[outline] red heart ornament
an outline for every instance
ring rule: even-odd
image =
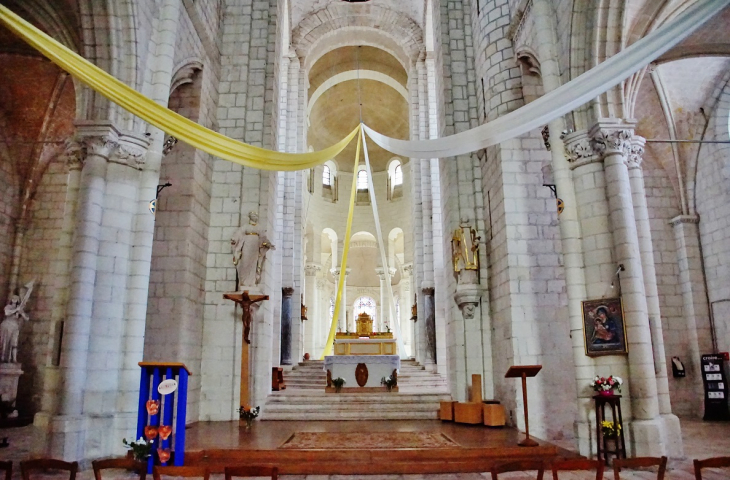
[[[168,425],[163,425],[159,427],[159,433],[160,437],[162,440],[166,440],[170,435],[172,431],[172,427]]]
[[[154,426],[147,426],[144,428],[144,432],[145,436],[148,440],[152,440],[157,437],[158,433],[158,428]]]
[[[168,448],[157,448],[159,459],[161,463],[166,463],[170,458],[170,449]]]
[[[149,415],[156,415],[159,413],[159,409],[160,403],[158,400],[150,400],[146,402],[146,409]]]

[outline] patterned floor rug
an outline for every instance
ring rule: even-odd
[[[440,448],[453,448],[460,446],[442,433],[416,432],[385,432],[363,433],[315,432],[296,432],[279,448],[286,449],[319,450],[344,449],[417,449]]]

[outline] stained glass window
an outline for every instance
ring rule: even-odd
[[[376,316],[376,303],[374,299],[366,296],[362,296],[357,299],[354,304],[354,315],[357,317],[360,313],[364,312],[368,314],[374,320]]]

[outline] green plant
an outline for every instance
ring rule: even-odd
[[[341,378],[342,377],[338,377],[334,379],[333,378],[332,383],[336,392],[339,392],[343,386],[346,382],[345,379]]]
[[[601,428],[602,432],[605,437],[617,437],[621,430],[621,425],[618,423],[614,424],[614,422],[608,421],[603,421],[601,424]]]
[[[125,439],[123,439],[123,443],[125,447],[131,450],[133,456],[135,460],[143,461],[147,459],[151,454],[153,446],[153,440],[149,441],[142,437],[140,437],[137,441],[129,442]]]
[[[391,391],[393,387],[397,386],[397,378],[392,375],[391,375],[387,377],[382,377],[381,382],[382,385],[385,385],[388,391]]]

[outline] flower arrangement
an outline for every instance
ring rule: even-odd
[[[243,405],[238,410],[239,416],[239,420],[246,420],[246,428],[249,430],[254,420],[254,419],[258,417],[260,410],[260,406],[253,408],[247,405]]]
[[[336,392],[339,392],[343,386],[346,382],[345,379],[341,378],[342,377],[338,377],[334,379],[333,378],[332,383]]]
[[[389,377],[382,377],[381,381],[381,385],[385,385],[388,391],[391,391],[393,387],[397,386],[397,378],[392,375],[387,376]]]
[[[616,437],[620,434],[621,430],[621,426],[619,423],[615,423],[610,421],[603,421],[601,424],[601,428],[602,432],[605,437]]]
[[[145,461],[151,454],[153,446],[153,440],[148,440],[142,437],[140,437],[137,441],[129,442],[125,439],[123,439],[123,443],[126,448],[130,449],[135,460],[141,461]]]
[[[617,376],[602,377],[596,376],[591,383],[592,390],[599,392],[599,393],[604,392],[611,393],[615,388],[621,393],[621,385],[623,384],[623,380]]]

